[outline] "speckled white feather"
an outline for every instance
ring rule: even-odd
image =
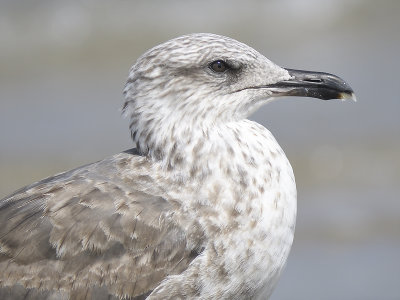
[[[150,50],[142,56],[131,70],[125,91],[126,99],[124,114],[131,119],[132,136],[141,152],[152,157],[165,173],[161,175],[182,183],[179,189],[169,191],[170,197],[181,204],[181,209],[176,214],[197,219],[205,231],[206,238],[205,249],[182,274],[167,277],[153,292],[148,299],[157,299],[183,297],[195,297],[190,292],[193,285],[198,287],[195,299],[239,299],[260,297],[264,299],[270,295],[284,265],[292,244],[296,217],[296,188],[292,169],[282,150],[270,132],[260,125],[245,119],[248,115],[271,99],[269,89],[243,89],[247,87],[265,85],[289,79],[287,71],[274,64],[250,47],[229,38],[208,34],[195,34],[177,38]],[[208,63],[219,59],[243,66],[240,78],[230,78],[213,74]],[[184,286],[190,286],[186,292]]]

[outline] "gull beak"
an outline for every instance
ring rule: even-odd
[[[275,83],[267,86],[275,96],[297,96],[317,98],[325,100],[336,99],[340,99],[344,100],[349,99],[356,101],[355,95],[352,89],[344,80],[337,76],[327,73],[300,70],[286,69],[289,72],[291,79]]]

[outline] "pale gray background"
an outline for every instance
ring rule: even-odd
[[[272,299],[400,299],[400,95],[400,1],[349,0],[201,1],[27,1],[0,0],[0,198],[20,187],[45,177],[104,157],[131,147],[127,121],[121,118],[122,91],[129,68],[140,54],[154,45],[182,34],[194,32],[211,32],[229,36],[249,44],[280,65],[293,68],[326,71],[342,76],[352,85],[357,94],[358,102],[327,102],[302,98],[283,99],[261,109],[252,117],[273,131],[292,163],[298,183],[298,220],[295,241],[286,269]]]

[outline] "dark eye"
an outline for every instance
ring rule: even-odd
[[[217,72],[221,73],[229,69],[229,67],[225,61],[221,60],[216,60],[210,64],[210,68],[215,72]]]

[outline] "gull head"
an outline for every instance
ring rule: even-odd
[[[123,108],[124,115],[130,119],[130,129],[135,142],[145,148],[150,148],[149,142],[157,136],[162,139],[163,134],[171,134],[177,127],[186,129],[186,132],[198,128],[211,128],[216,124],[236,121],[246,118],[259,107],[277,97],[286,96],[300,96],[318,98],[323,100],[354,98],[353,90],[339,77],[325,73],[286,69],[277,65],[249,46],[230,38],[213,34],[199,33],[182,36],[168,41],[149,50],[140,57],[130,70],[129,76],[124,90],[125,100]]]

